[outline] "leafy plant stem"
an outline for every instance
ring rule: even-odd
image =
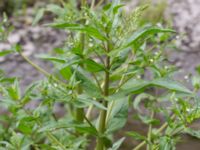
[[[109,106],[106,118],[106,125],[108,121],[113,108],[115,104],[115,100],[114,102],[113,100]],[[116,94],[118,92],[120,88],[123,84],[123,82],[125,79],[125,74],[123,74],[121,78],[117,88],[115,92]],[[128,62],[128,64],[125,69],[125,72],[128,70],[130,62],[129,64]],[[131,58],[134,58],[134,56],[133,54],[130,58],[130,61],[129,62],[133,59]]]
[[[152,124],[149,125],[149,126],[147,138],[149,143],[147,145],[147,150],[152,150],[152,148],[151,144],[152,146],[151,141],[152,128]],[[154,116],[154,111],[152,111],[151,114],[150,118],[151,117],[152,120]]]
[[[54,143],[60,147],[64,150],[66,150],[65,146],[60,143],[50,132],[47,132],[47,135],[50,140]]]
[[[161,133],[168,125],[168,123],[166,122],[157,130],[156,134]],[[146,144],[146,141],[144,141],[139,144],[134,148],[132,149],[134,150],[138,150]],[[175,115],[174,113],[170,118],[172,120],[174,120],[176,116]]]
[[[76,121],[80,122],[80,123],[84,121],[84,108],[76,108],[75,112],[76,116],[74,117],[76,117]],[[85,45],[85,37],[84,33],[81,33],[80,37],[81,47],[80,48],[82,52],[83,53]],[[86,0],[81,0],[81,10],[82,8],[82,7],[86,5]],[[82,92],[82,88],[79,84],[78,89],[78,94],[81,94]],[[83,20],[82,23],[85,24],[85,20]]]
[[[105,74],[104,89],[104,96],[108,96],[109,94],[109,90],[110,74],[109,72],[110,68],[110,56],[107,55],[106,58],[106,69]],[[100,135],[104,133],[106,126],[106,122],[107,110],[101,110],[99,120],[99,129],[98,127]],[[97,141],[96,150],[104,150],[104,142],[102,138],[100,136]],[[103,102],[103,104],[107,109],[108,103],[105,99]],[[109,49],[110,45],[108,41],[108,46],[107,50],[109,53],[110,49],[110,47]]]
[[[81,5],[82,7],[86,5],[86,0],[81,0]]]
[[[46,135],[49,139],[50,140],[55,144],[59,146],[61,148],[63,149],[61,150],[66,150],[65,146],[57,140],[57,139],[54,135],[47,131],[46,134]],[[37,119],[36,121],[40,128],[42,128],[42,122],[41,124],[40,120]],[[24,109],[26,113],[32,116],[32,114],[28,111]]]

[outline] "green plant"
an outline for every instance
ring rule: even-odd
[[[167,62],[162,54],[165,47],[168,43],[167,40],[174,31],[150,25],[139,27],[139,17],[145,7],[140,8],[130,14],[126,14],[123,10],[123,5],[118,1],[114,1],[103,6],[95,7],[94,0],[91,7],[83,0],[81,9],[77,9],[77,4],[72,1],[69,3],[62,3],[63,7],[56,5],[48,5],[46,9],[41,9],[35,19],[34,24],[36,24],[42,17],[45,11],[50,11],[54,13],[56,17],[53,23],[46,25],[54,28],[60,29],[67,32],[68,36],[65,45],[61,48],[57,48],[50,54],[39,55],[39,57],[54,64],[54,73],[51,74],[41,68],[24,55],[21,47],[17,45],[12,48],[17,52],[36,69],[46,76],[44,80],[35,82],[25,91],[20,92],[19,81],[17,78],[8,78],[2,73],[0,77],[1,86],[0,90],[2,94],[0,103],[9,110],[9,115],[1,115],[1,121],[5,123],[6,129],[1,125],[1,141],[2,149],[28,149],[77,150],[86,149],[95,138],[97,144],[91,149],[102,150],[117,150],[126,138],[123,137],[115,142],[113,136],[119,130],[124,127],[128,118],[130,108],[134,108],[138,111],[137,118],[150,127],[146,137],[134,131],[127,132],[128,136],[143,141],[133,149],[137,150],[146,144],[148,150],[157,149],[165,150],[174,149],[176,144],[178,135],[187,129],[188,124],[199,117],[198,103],[199,99],[196,95],[196,91],[199,90],[199,86],[195,86],[194,93],[178,82],[172,79],[172,75],[174,70],[174,66],[166,66]],[[56,103],[63,103],[67,112],[63,117],[57,118],[53,110]],[[38,106],[32,110],[26,108],[26,104],[34,100],[38,102]],[[166,119],[162,125],[159,120],[155,118],[155,114],[162,114]],[[144,114],[140,107],[143,100],[144,105],[149,113]],[[143,78],[147,72],[150,74],[148,79]],[[165,90],[160,94],[157,92],[160,88]],[[154,125],[160,125],[160,128],[154,128]],[[195,85],[199,84],[196,80]]]
[[[142,0],[139,5],[143,5],[147,3],[149,4],[149,8],[144,11],[140,20],[141,20],[141,24],[152,23],[152,24],[156,24],[160,22],[163,23],[168,24],[172,23],[171,22],[169,18],[166,18],[165,14],[168,6],[168,2],[165,0],[161,0],[155,1],[151,0],[145,1],[147,0]]]

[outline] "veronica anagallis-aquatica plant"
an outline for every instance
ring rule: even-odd
[[[82,0],[80,9],[77,9],[77,4],[71,0],[69,3],[62,2],[62,7],[57,5],[52,4],[43,9],[39,10],[34,22],[35,25],[42,17],[45,11],[50,11],[56,15],[54,22],[44,26],[46,26],[62,30],[67,33],[66,42],[62,48],[57,48],[50,54],[42,54],[37,57],[53,63],[54,67],[52,75],[34,63],[28,58],[24,54],[21,47],[15,45],[15,50],[29,63],[40,72],[46,76],[46,79],[37,82],[28,87],[25,92],[21,92],[16,78],[9,79],[1,76],[1,90],[4,98],[1,102],[11,111],[14,122],[9,125],[13,132],[6,132],[7,135],[12,135],[10,139],[6,137],[2,138],[2,144],[7,147],[12,148],[17,146],[20,150],[26,147],[32,147],[35,149],[60,149],[65,150],[74,149],[87,149],[87,147],[97,150],[117,150],[126,138],[124,137],[114,142],[113,136],[126,125],[128,116],[132,115],[129,111],[132,107],[138,112],[137,116],[141,121],[149,126],[147,136],[140,135],[140,134],[131,130],[125,134],[142,142],[133,149],[137,150],[146,145],[147,150],[158,149],[174,149],[177,135],[183,132],[189,132],[187,125],[199,116],[198,106],[194,108],[193,105],[198,102],[198,98],[195,93],[199,89],[198,80],[195,80],[195,91],[191,91],[181,84],[171,79],[172,69],[169,67],[164,67],[163,44],[170,34],[176,34],[173,30],[150,25],[138,26],[137,22],[141,13],[147,7],[142,7],[138,8],[130,14],[126,14],[123,9],[124,5],[117,0],[101,6],[102,0],[96,5],[94,0],[91,5]],[[62,103],[66,112],[65,116],[60,118],[55,117],[53,110],[55,103]],[[39,106],[33,110],[24,109],[26,104],[35,99],[41,99]],[[154,116],[159,113],[165,115],[166,121],[162,124]],[[140,108],[141,102],[143,100],[149,114],[143,114]],[[149,79],[142,78],[147,71],[152,74]],[[160,95],[153,92],[160,88],[165,90]],[[95,138],[96,143],[95,146],[89,146]],[[163,101],[168,102],[168,106],[162,105]],[[7,51],[8,53],[0,53],[2,56],[11,52]],[[153,127],[160,124],[159,128]],[[9,83],[13,83],[12,87]]]

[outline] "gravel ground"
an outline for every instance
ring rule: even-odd
[[[173,16],[173,22],[174,28],[178,31],[181,36],[177,40],[177,46],[180,51],[173,51],[168,54],[170,60],[176,64],[180,68],[180,72],[178,73],[178,77],[182,79],[189,73],[194,73],[195,67],[200,64],[200,24],[200,0],[168,0],[169,6],[166,13]],[[23,19],[13,25],[17,28],[9,37],[9,43],[18,43],[22,44],[25,54],[29,57],[35,62],[47,70],[50,70],[51,64],[46,63],[34,57],[35,54],[46,53],[50,51],[54,48],[63,45],[64,39],[66,38],[66,34],[59,31],[39,26],[33,27],[30,24],[32,18],[31,17],[31,13],[27,17],[31,19],[26,23]],[[6,71],[9,76],[17,76],[22,79],[21,82],[23,88],[31,83],[31,82],[42,78],[43,76],[28,64],[19,56],[15,55],[16,56],[9,56],[0,60],[0,68]],[[178,150],[199,150],[200,146],[200,142],[190,138],[184,136],[184,143],[178,146]],[[144,127],[137,122],[133,123],[130,119],[130,124],[128,125],[130,129],[137,128],[144,131]],[[6,43],[0,43],[0,50],[2,50],[10,47],[10,45]],[[138,1],[133,0],[133,2],[128,5],[128,9],[132,9]],[[129,143],[125,143],[126,148],[123,150],[130,150]],[[199,123],[197,123],[193,126],[199,126]],[[193,145],[193,147],[190,146]]]
[[[189,73],[194,73],[195,67],[200,64],[200,58],[199,60],[200,52],[200,25],[198,24],[200,21],[200,0],[168,0],[168,4],[169,6],[166,12],[168,16],[171,15],[173,19],[174,28],[178,31],[181,36],[177,39],[177,46],[179,50],[168,53],[169,60],[174,63],[180,70],[177,76],[182,79]],[[33,10],[29,9],[26,17],[20,18],[18,22],[14,22],[14,25],[16,28],[12,34],[8,37],[10,44],[20,43],[23,47],[25,54],[35,61],[37,63],[49,71],[50,66],[34,57],[35,54],[46,53],[50,51],[54,48],[63,45],[66,34],[56,30],[39,26],[34,27],[30,24],[33,18]],[[23,86],[28,85],[31,81],[39,79],[43,76],[36,71],[20,57],[18,55],[4,58],[0,58],[0,68],[5,69],[8,75],[17,76],[23,79],[21,82]],[[10,45],[5,43],[0,43],[0,50],[2,50],[10,47]],[[129,3],[127,9],[132,9],[137,3],[137,1],[132,1],[134,2]]]

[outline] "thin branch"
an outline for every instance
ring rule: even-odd
[[[95,5],[95,0],[92,0],[91,4],[90,9],[93,9]]]
[[[98,132],[96,128],[84,114],[84,118],[86,121],[90,126],[91,127],[96,130],[97,134]]]
[[[155,133],[157,134],[162,132],[168,125],[168,124],[166,121]],[[144,141],[139,144],[134,148],[132,149],[134,150],[138,150],[146,144],[146,141]],[[175,119],[176,116],[174,114],[170,117],[172,121],[174,119]]]
[[[104,1],[105,0],[100,0],[99,3],[94,7],[96,8],[100,6]]]
[[[152,150],[151,142],[152,140],[151,141],[152,129],[152,123],[150,123],[148,131],[147,138],[149,143],[147,145],[147,150]],[[151,114],[150,118],[151,117],[152,120],[154,116],[154,111],[152,111]]]
[[[53,76],[45,70],[39,66],[37,65],[33,62],[21,52],[19,54],[23,57],[21,58],[25,58],[23,59],[25,60],[32,66],[37,70],[43,74],[48,78],[52,78],[52,80],[53,80],[61,85],[64,85],[62,86],[66,87],[65,83],[64,83],[58,79],[54,76]]]
[[[52,141],[53,143],[57,145],[61,148],[63,149],[61,150],[67,150],[63,144],[59,142],[59,141],[51,132],[47,131],[46,130],[46,135],[48,139]],[[37,119],[36,121],[40,128],[42,128],[42,123]],[[28,111],[24,109],[26,113],[32,116],[32,114],[28,112]]]
[[[27,57],[21,52],[19,53],[24,59],[25,60],[37,70],[43,74],[47,77],[51,77],[51,74],[46,71],[45,70],[34,63]]]

